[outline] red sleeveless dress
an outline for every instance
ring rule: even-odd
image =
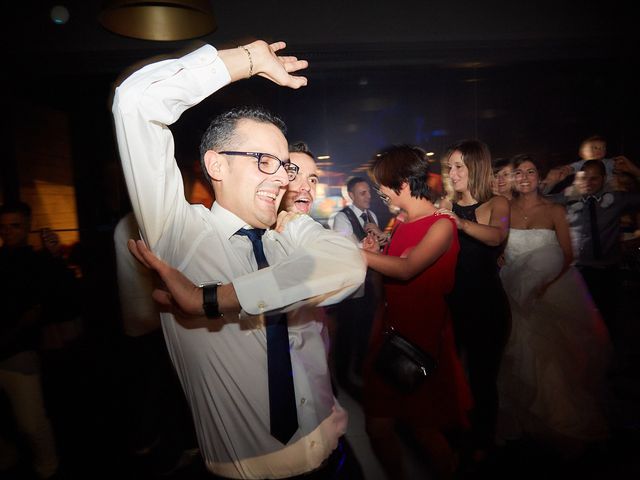
[[[406,420],[413,425],[443,429],[465,428],[469,427],[467,414],[472,405],[472,398],[462,366],[456,351],[450,314],[444,296],[452,290],[459,247],[457,229],[454,222],[446,217],[432,215],[407,223],[398,223],[385,254],[399,257],[406,256],[412,248],[416,246],[436,221],[445,219],[450,222],[454,233],[450,248],[433,264],[411,280],[401,281],[384,277],[384,288],[386,305],[379,313],[373,328],[369,352],[365,368],[364,403],[366,415],[374,417],[388,417]],[[391,325],[401,334],[438,359],[438,367],[417,392],[406,394],[398,392],[382,380],[373,369],[373,362],[382,343],[385,325]]]

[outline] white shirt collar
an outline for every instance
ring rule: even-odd
[[[216,202],[214,202],[211,208],[211,212],[221,221],[219,227],[225,238],[230,239],[240,228],[254,228],[247,224],[235,214],[226,209]]]
[[[358,218],[361,218],[361,214],[365,212],[366,211],[362,210],[355,206],[355,204],[351,204],[350,206]]]

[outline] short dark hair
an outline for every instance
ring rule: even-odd
[[[584,171],[588,168],[592,167],[596,168],[601,176],[606,177],[606,170],[605,166],[603,162],[599,160],[591,159],[593,160],[588,160],[584,162],[580,170],[580,171]]]
[[[367,178],[356,176],[348,180],[347,185],[346,184],[348,193],[349,192],[353,192],[353,190],[358,183],[362,183],[363,182],[368,184]]]
[[[307,155],[313,159],[316,162],[316,158],[314,154],[310,151],[308,146],[305,142],[300,141],[289,144],[289,153],[303,153]]]
[[[275,125],[286,136],[286,126],[283,120],[262,106],[240,106],[227,111],[219,115],[212,120],[202,137],[200,145],[200,160],[203,173],[209,183],[211,179],[207,172],[204,162],[205,153],[210,150],[218,151],[236,148],[235,141],[235,132],[237,125],[240,120],[250,120],[261,123],[269,123]]]
[[[18,213],[23,215],[26,219],[30,219],[32,214],[31,207],[27,203],[20,201],[16,201],[3,204],[0,208],[0,214]]]
[[[511,158],[511,162],[514,169],[518,168],[521,164],[527,161],[533,163],[537,170],[540,178],[543,178],[543,174],[546,174],[546,172],[542,172],[542,164],[529,154],[522,153],[524,154],[518,154]]]
[[[437,194],[429,187],[428,182],[430,171],[430,165],[426,158],[426,152],[417,146],[405,145],[395,145],[383,149],[374,156],[369,172],[370,177],[376,184],[386,186],[399,194],[403,183],[408,182],[412,197],[423,198],[433,202],[437,199]]]
[[[507,158],[497,158],[492,160],[492,171],[495,176],[499,171],[508,166],[512,164],[511,159]]]

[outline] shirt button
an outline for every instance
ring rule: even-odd
[[[302,397],[304,398],[301,398],[300,403],[302,405],[304,405],[306,402],[306,398]]]
[[[263,302],[259,302],[258,304],[258,308],[262,311],[264,311],[266,307],[266,304]]]
[[[315,441],[311,441],[310,443],[310,447],[312,448],[314,447],[316,443]]]

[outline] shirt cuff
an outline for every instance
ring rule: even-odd
[[[273,275],[267,268],[259,271],[237,278],[232,281],[240,305],[245,312],[253,315],[257,315],[283,307],[283,302],[281,292]]]

